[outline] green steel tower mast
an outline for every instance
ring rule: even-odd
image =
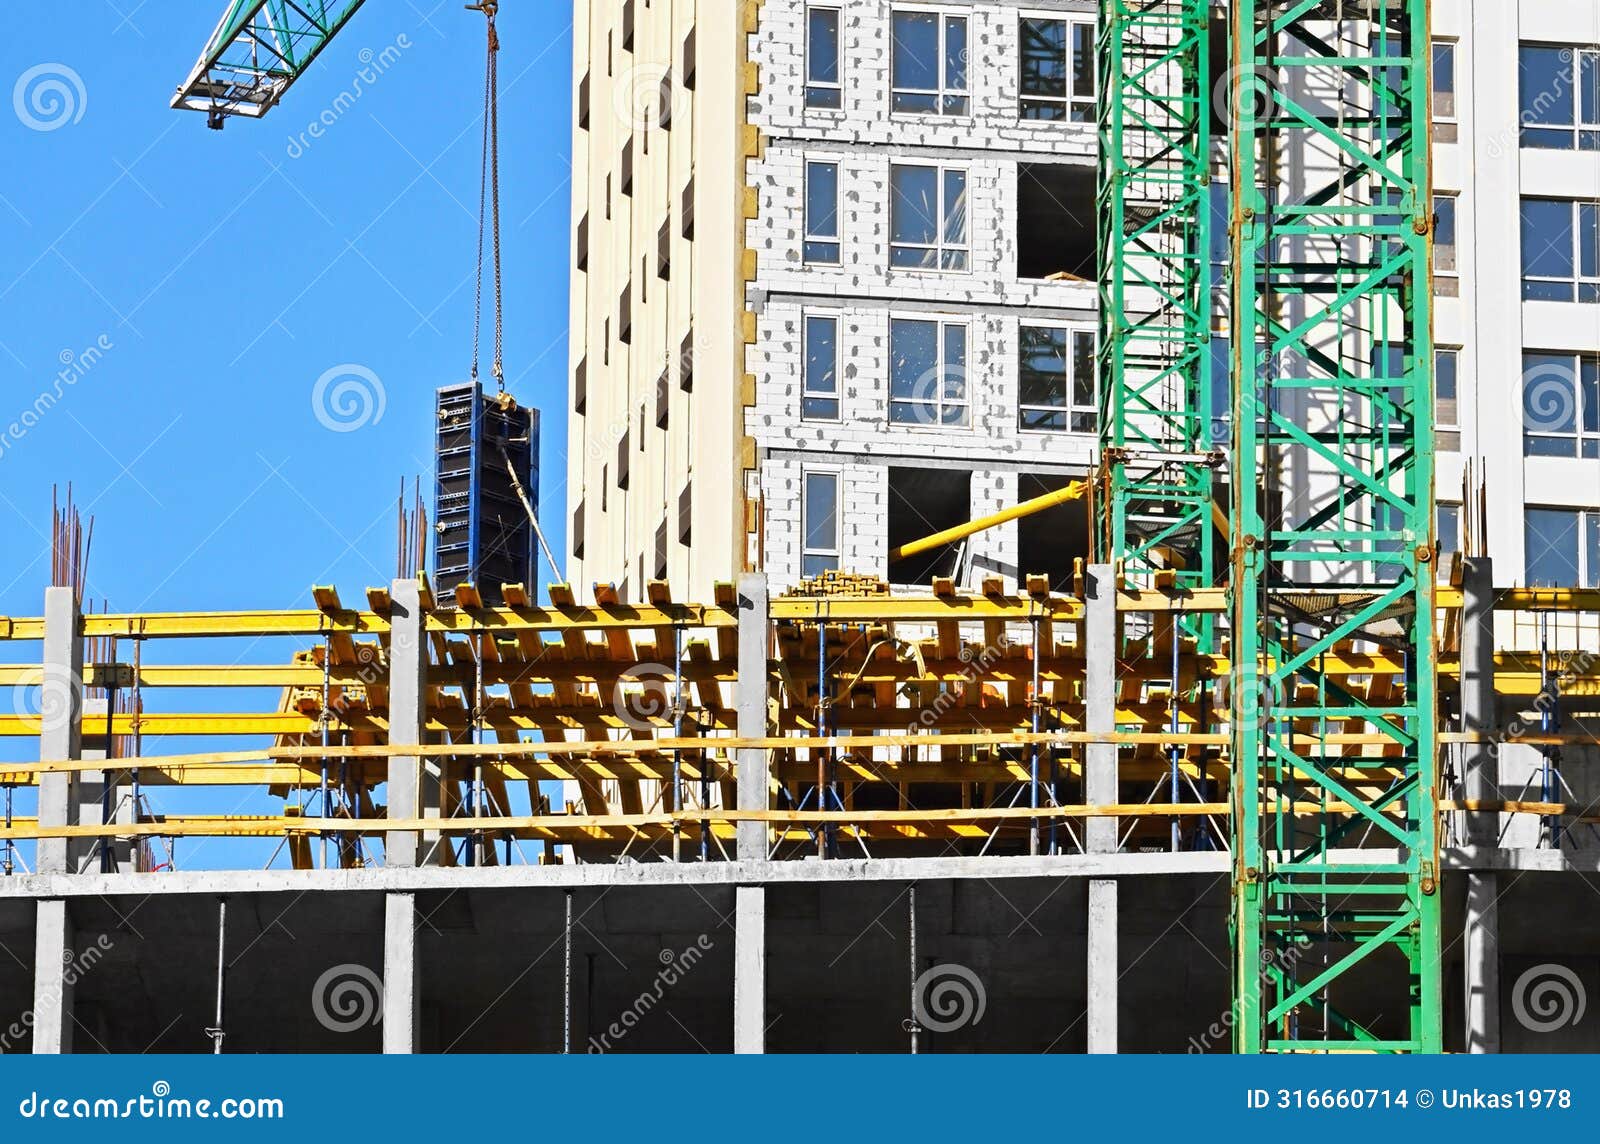
[[[1234,0],[1234,279],[1231,630],[1236,678],[1232,707],[1236,1044],[1237,1051],[1440,1051],[1441,1045],[1434,616],[1428,0]],[[1324,675],[1323,661],[1351,641],[1389,665],[1366,677]],[[1381,741],[1328,745],[1327,734],[1354,731]]]
[[[1209,452],[1204,405],[1210,355],[1210,232],[1209,157],[1212,113],[1207,0],[1100,0],[1097,55],[1104,94],[1098,112],[1099,162],[1098,190],[1100,438],[1101,468],[1096,481],[1094,536],[1096,559],[1118,564],[1129,579],[1148,587],[1157,570],[1170,569],[1177,587],[1208,587],[1216,584],[1212,478],[1215,456]]]

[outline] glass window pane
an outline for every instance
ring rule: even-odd
[[[1574,373],[1575,359],[1569,355],[1525,354],[1523,359],[1522,398],[1524,431],[1537,434],[1569,434],[1575,432],[1577,396]]]
[[[1600,513],[1589,512],[1583,514],[1584,526],[1584,537],[1585,573],[1583,586],[1589,588],[1600,586]]]
[[[1600,52],[1588,51],[1582,53],[1579,63],[1579,107],[1581,116],[1580,123],[1587,126],[1600,125]]]
[[[1073,95],[1082,98],[1093,98],[1095,94],[1095,61],[1094,26],[1086,23],[1073,24]]]
[[[1021,326],[1019,333],[1019,399],[1022,406],[1066,407],[1067,403],[1067,331],[1056,328]]]
[[[838,236],[837,213],[838,189],[838,165],[833,163],[812,162],[807,164],[806,197],[806,232],[808,236],[833,238]]]
[[[1525,563],[1527,585],[1534,587],[1578,587],[1578,515],[1576,511],[1528,508],[1525,517]]]
[[[895,165],[891,171],[891,242],[934,245],[938,232],[938,171],[930,167]]]
[[[1095,336],[1087,331],[1074,331],[1073,336],[1073,404],[1087,409],[1096,407],[1095,363],[1094,356]]]
[[[1433,57],[1433,88],[1436,95],[1455,92],[1455,47],[1453,43],[1435,42],[1432,49]]]
[[[1457,400],[1457,390],[1458,382],[1457,378],[1458,354],[1456,350],[1447,349],[1435,351],[1435,389],[1436,397],[1440,402]]]
[[[833,394],[837,392],[837,378],[836,319],[823,317],[807,317],[805,325],[805,360],[804,391],[809,394]]]
[[[1020,88],[1022,95],[1065,98],[1067,94],[1066,57],[1066,21],[1025,17],[1020,24],[1021,47]]]
[[[1584,203],[1579,205],[1578,253],[1580,276],[1586,278],[1600,277],[1600,204]]]
[[[1574,211],[1572,202],[1557,200],[1523,199],[1521,206],[1522,266],[1524,277],[1574,279]]]
[[[967,243],[966,172],[957,170],[943,172],[944,186],[944,242],[964,247]]]
[[[813,8],[808,13],[807,74],[808,82],[833,84],[839,81],[839,52],[838,29],[839,13],[837,9]]]
[[[943,327],[944,364],[943,381],[944,399],[954,402],[965,402],[967,398],[967,330],[964,325],[950,324]]]
[[[1580,389],[1582,405],[1582,422],[1585,432],[1589,434],[1600,432],[1600,359],[1586,358],[1580,361]]]
[[[900,399],[931,398],[931,381],[937,366],[938,322],[894,318],[891,322],[891,397]]]
[[[1437,535],[1438,545],[1441,552],[1454,552],[1460,550],[1459,530],[1460,514],[1460,507],[1456,505],[1440,504],[1438,508]]]
[[[967,21],[965,17],[948,17],[945,22],[945,88],[956,91],[965,91],[967,87]]]
[[[1571,126],[1574,122],[1574,76],[1570,49],[1566,51],[1567,59],[1562,59],[1563,50],[1555,47],[1523,46],[1519,54],[1521,123],[1539,126]]]
[[[926,12],[895,12],[893,18],[892,88],[900,89],[916,89],[933,92],[938,89],[939,47],[938,14]]]
[[[1452,195],[1440,195],[1434,197],[1435,229],[1435,244],[1441,246],[1456,246],[1456,214],[1457,198]]]
[[[837,547],[837,476],[833,474],[808,473],[805,478],[804,511],[805,547],[810,550],[834,551]]]

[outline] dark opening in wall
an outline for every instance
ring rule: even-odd
[[[1020,163],[1018,167],[1016,240],[1019,277],[1037,279],[1080,279],[1091,282],[1097,279],[1095,208],[1096,172],[1093,167],[1054,163]]]
[[[1087,562],[1090,554],[1088,505],[1085,498],[1056,506],[1019,518],[1017,522],[1018,580],[1025,584],[1028,575],[1043,574],[1049,576],[1052,590],[1070,590],[1074,559],[1082,558]],[[1021,474],[1018,483],[1018,503],[1061,489],[1078,478],[1056,475]]]
[[[967,521],[971,518],[971,471],[890,467],[889,473],[888,520],[888,546],[890,550]],[[956,575],[955,563],[962,544],[957,542],[889,563],[887,577],[893,583],[926,586],[935,576]]]

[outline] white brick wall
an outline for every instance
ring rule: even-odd
[[[749,115],[766,140],[764,156],[747,167],[760,207],[747,228],[747,244],[756,254],[756,277],[748,298],[757,315],[756,341],[747,351],[746,366],[756,377],[755,405],[747,412],[747,430],[763,451],[764,564],[780,591],[800,576],[801,472],[807,466],[834,468],[841,474],[841,566],[882,574],[887,566],[888,465],[946,464],[972,468],[971,512],[979,516],[1016,503],[1019,468],[1089,467],[1097,453],[1093,436],[1019,432],[1017,330],[1024,320],[1094,328],[1096,300],[1093,284],[1018,279],[1015,213],[1019,161],[1074,163],[1092,180],[1095,149],[1094,125],[1022,120],[1018,113],[1019,14],[1053,12],[1092,19],[1095,5],[1087,0],[910,4],[968,16],[970,116],[890,115],[891,5],[875,0],[841,0],[842,108],[836,112],[804,108],[804,3],[764,4],[750,56],[761,68],[761,93],[750,100]],[[890,315],[966,321],[971,425],[959,428],[890,425],[888,418]],[[960,273],[889,269],[890,166],[893,162],[934,162],[967,170],[969,269]],[[838,317],[840,417],[837,422],[801,421],[802,318],[809,311]],[[840,164],[839,265],[806,265],[802,259],[806,159]],[[1016,574],[1015,524],[980,533],[972,543],[972,576]],[[1081,219],[1090,244],[1093,217]]]

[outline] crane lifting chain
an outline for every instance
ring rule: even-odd
[[[484,232],[487,201],[492,228],[492,247],[494,282],[494,311],[495,327],[492,371],[499,393],[504,393],[502,357],[503,325],[498,162],[498,98],[497,61],[499,42],[495,22],[499,0],[481,0],[465,8],[483,12],[486,18],[487,44],[484,95],[483,151],[480,172],[480,199],[478,219],[477,266],[471,379],[477,380],[482,309]]]

